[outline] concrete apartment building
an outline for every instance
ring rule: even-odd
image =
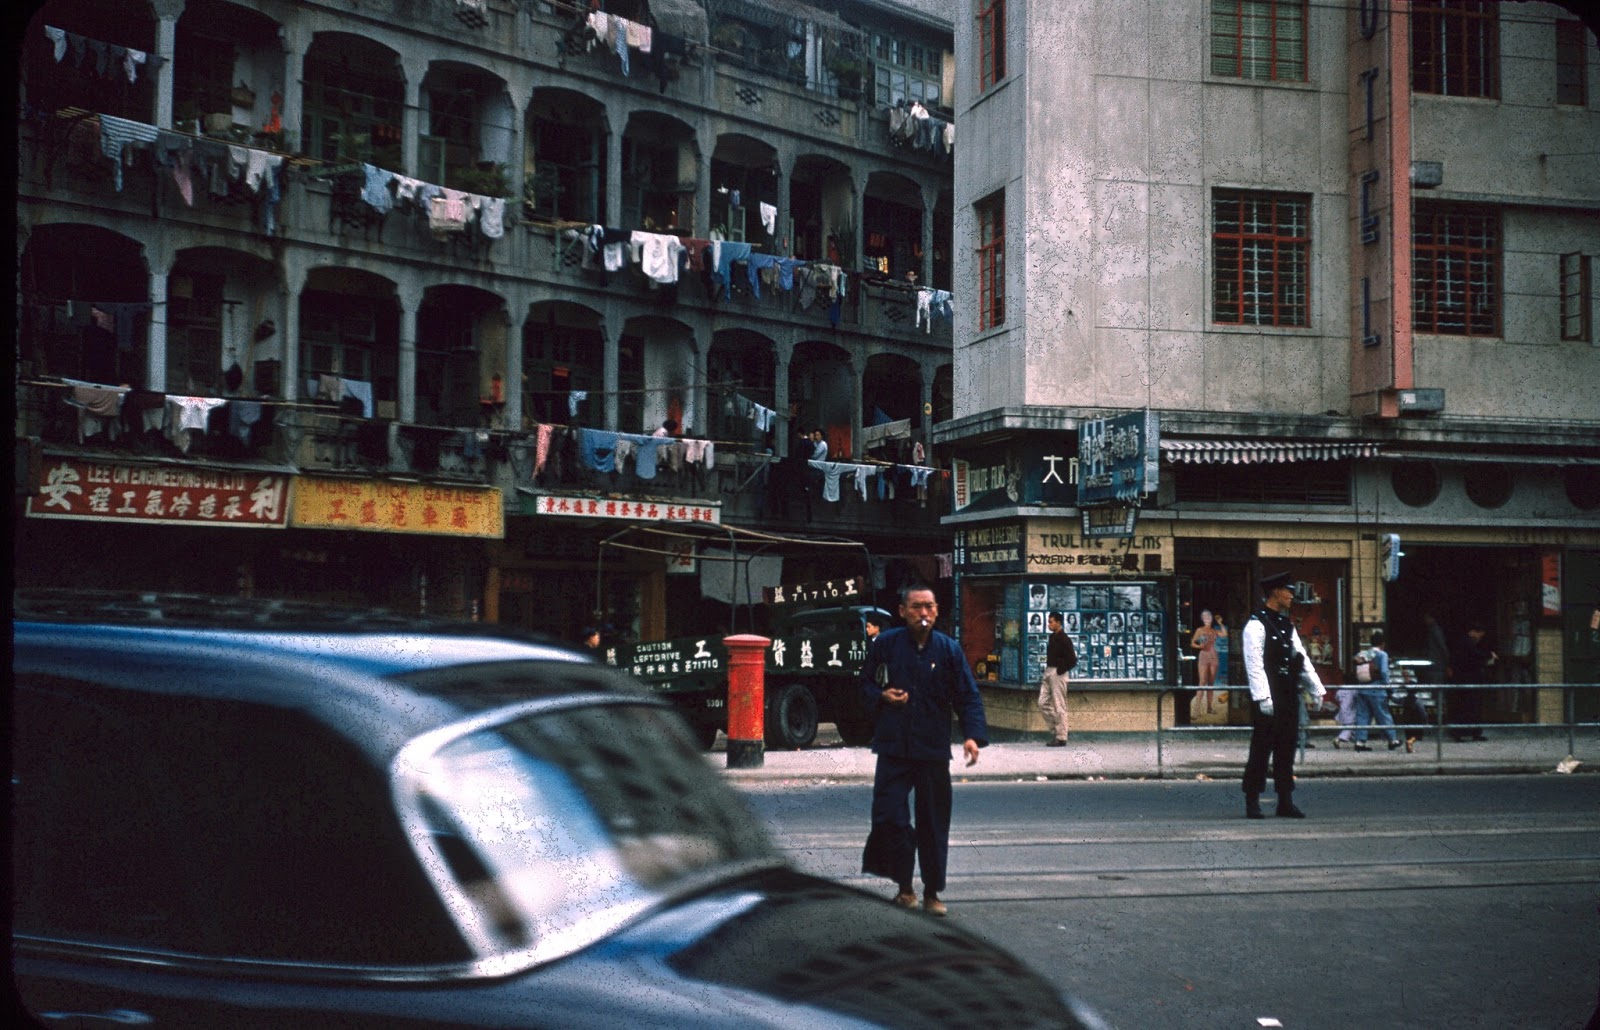
[[[50,0],[24,25],[19,44],[15,578],[20,585],[156,588],[362,602],[511,623],[570,638],[599,615],[624,640],[713,631],[692,557],[618,552],[596,573],[600,541],[629,526],[658,521],[830,535],[866,541],[886,586],[912,575],[949,580],[948,482],[929,435],[950,413],[953,28],[938,4],[772,0],[140,0]],[[786,583],[862,573],[827,555],[782,569]],[[796,433],[824,433],[832,467],[811,469]]]
[[[1455,638],[1480,622],[1497,650],[1496,683],[1595,682],[1600,676],[1600,345],[1596,332],[1594,257],[1600,250],[1600,56],[1593,31],[1556,4],[1164,0],[1160,2],[963,0],[954,16],[956,60],[955,278],[965,317],[956,320],[953,419],[934,430],[953,455],[957,622],[969,657],[989,672],[992,719],[1037,728],[1031,697],[1043,658],[1043,611],[1064,610],[1078,642],[1073,728],[1153,726],[1151,683],[1195,683],[1190,634],[1204,608],[1237,630],[1256,602],[1255,580],[1283,570],[1297,573],[1301,632],[1326,683],[1348,680],[1352,653],[1381,626],[1397,659],[1423,658],[1427,611]],[[1085,425],[1133,444],[1140,503],[1132,536],[1093,536],[1127,510],[1079,507],[1076,471],[1104,470],[1104,436],[1079,454]],[[1484,698],[1487,721],[1560,720],[1562,692],[1506,690]],[[1241,720],[1243,694],[1202,693],[1187,711],[1197,722]]]

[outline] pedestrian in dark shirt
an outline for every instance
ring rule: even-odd
[[[1486,739],[1481,726],[1475,725],[1483,722],[1483,705],[1484,691],[1476,687],[1491,681],[1491,668],[1498,657],[1486,643],[1486,631],[1480,622],[1470,622],[1451,659],[1451,683],[1467,685],[1465,689],[1450,690],[1446,710],[1453,728],[1451,734],[1456,741],[1482,741]]]
[[[1076,666],[1077,658],[1071,638],[1064,632],[1062,614],[1052,611],[1048,616],[1049,634],[1047,643],[1046,660],[1037,704],[1053,730],[1053,738],[1047,746],[1057,747],[1065,746],[1068,736],[1067,688],[1069,671]]]
[[[899,612],[906,626],[881,632],[872,644],[859,684],[874,722],[872,749],[877,756],[871,813],[871,830],[863,853],[862,872],[889,878],[899,886],[893,903],[908,908],[917,904],[912,881],[918,862],[924,889],[922,908],[931,915],[944,916],[947,908],[938,895],[945,889],[952,793],[950,772],[952,712],[960,721],[966,765],[974,765],[988,740],[982,700],[962,649],[951,637],[932,629],[939,610],[933,590],[918,584],[901,589]]]

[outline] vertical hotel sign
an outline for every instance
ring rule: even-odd
[[[1348,155],[1351,267],[1351,402],[1353,415],[1398,416],[1398,390],[1412,389],[1410,111],[1410,5],[1359,0],[1347,9],[1348,57]]]

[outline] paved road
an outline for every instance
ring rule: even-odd
[[[1061,986],[1090,1001],[1118,1027],[1255,1027],[1265,1017],[1289,1027],[1583,1027],[1600,990],[1600,775],[1326,780],[1304,784],[1297,797],[1311,819],[1244,821],[1236,782],[983,782],[957,785],[949,890],[952,919],[1022,955]],[[808,785],[747,781],[738,784],[779,842],[801,868],[888,895],[887,884],[859,876],[859,858],[870,786],[862,783]]]

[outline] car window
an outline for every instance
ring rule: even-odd
[[[740,799],[717,777],[674,713],[652,704],[592,705],[537,711],[454,738],[425,756],[402,756],[401,790],[408,790],[450,882],[444,885],[468,936],[486,954],[526,949],[567,949],[603,935],[681,884],[742,862],[776,860],[771,845]]]
[[[387,773],[365,760],[335,733],[296,711],[233,700],[159,695],[71,680],[26,676],[17,679],[12,779],[18,802],[14,832],[18,932],[44,936],[226,957],[381,965],[463,961],[468,949],[404,838],[388,789]]]

